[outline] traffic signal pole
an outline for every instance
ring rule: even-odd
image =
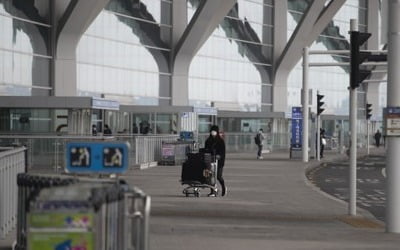
[[[386,231],[392,233],[400,233],[400,165],[399,167],[400,159],[400,137],[391,137],[387,136],[386,142],[387,148],[387,161],[386,165],[387,181],[386,191],[387,196],[386,201]],[[388,25],[389,23],[388,38],[388,63],[387,106],[390,107],[400,107],[400,73],[398,69],[400,62],[400,0],[393,0],[389,2],[389,18]]]
[[[321,136],[320,132],[321,124],[320,116],[317,111],[316,121],[317,129],[316,127],[317,132],[316,141],[316,150],[317,148],[316,157],[317,161],[320,161],[320,154],[321,146],[320,144],[321,140],[320,136]],[[319,92],[318,90],[317,93],[317,97],[318,99]],[[318,106],[318,104],[316,105]],[[318,107],[316,108],[318,109]]]
[[[367,155],[371,154],[370,153],[370,142],[369,137],[370,137],[369,133],[370,135],[369,127],[370,123],[369,120],[366,121],[367,125],[367,132],[366,130],[367,136],[367,143],[366,141],[367,147]]]
[[[357,157],[357,114],[357,88],[352,88],[350,85],[349,89],[350,99],[350,130],[351,134],[350,143],[350,152],[349,175],[349,192],[348,215],[356,215],[356,188],[357,190],[356,182],[357,174],[356,169],[357,161],[356,157]],[[350,19],[350,31],[358,31],[358,21],[355,19]],[[351,79],[351,73],[350,76]]]
[[[302,102],[303,124],[302,145],[302,154],[303,162],[308,162],[309,156],[308,152],[309,144],[309,109],[308,105],[309,101],[309,91],[308,76],[309,68],[308,64],[309,62],[308,47],[305,47],[303,53],[303,91],[302,96],[303,94]]]

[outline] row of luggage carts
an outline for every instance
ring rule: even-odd
[[[82,177],[40,175],[21,173],[17,177],[18,191],[17,240],[14,249],[19,250],[26,249],[35,250],[127,250],[148,249],[148,238],[150,207],[150,197],[144,194],[140,189],[130,187],[125,181],[118,179],[97,179]]]
[[[196,153],[187,153],[187,159],[182,165],[181,180],[181,184],[184,186],[183,193],[186,197],[192,196],[199,197],[201,196],[201,190],[205,188],[208,189],[213,190],[215,195],[217,194],[217,181],[218,161],[216,155],[210,152],[208,152],[203,149]]]

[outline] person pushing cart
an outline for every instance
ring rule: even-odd
[[[210,134],[205,143],[205,150],[209,152],[211,152],[211,154],[217,158],[217,179],[219,182],[221,186],[221,196],[225,196],[227,194],[227,190],[224,179],[223,178],[223,169],[225,161],[225,143],[223,139],[222,139],[220,135],[218,126],[214,125],[210,127]],[[212,188],[211,189],[211,193],[207,196],[216,196],[217,194],[217,190]]]

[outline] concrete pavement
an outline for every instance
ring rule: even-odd
[[[347,204],[329,197],[308,182],[305,176],[306,170],[319,165],[320,162],[313,161],[304,165],[301,160],[289,160],[287,152],[275,152],[264,155],[264,160],[257,160],[254,154],[239,153],[227,155],[224,177],[228,188],[228,195],[224,197],[205,197],[209,190],[202,190],[202,198],[186,197],[181,193],[183,188],[180,183],[181,166],[159,166],[144,170],[132,170],[125,177],[129,183],[139,187],[152,197],[152,207],[150,233],[150,250],[202,250],[206,249],[231,250],[269,249],[273,250],[288,249],[399,249],[400,243],[400,235],[384,233],[384,228],[381,222],[375,220],[371,214],[363,210],[358,211],[359,217],[353,218],[347,216]],[[322,162],[346,157],[327,152]]]
[[[353,218],[347,216],[347,204],[331,198],[316,190],[305,178],[306,169],[320,164],[314,161],[306,165],[299,160],[290,160],[287,153],[278,152],[265,155],[264,160],[255,160],[255,154],[228,154],[224,174],[228,189],[228,196],[215,198],[205,197],[209,190],[203,190],[203,198],[183,197],[182,188],[179,182],[181,166],[160,166],[145,170],[130,172],[127,178],[130,183],[140,187],[148,194],[152,196],[152,207],[150,245],[152,250],[209,249],[229,250],[256,249],[399,249],[400,235],[384,233],[384,228],[381,222],[375,220],[371,214],[363,210],[358,211],[359,217]],[[328,152],[322,162],[332,160],[338,156]]]

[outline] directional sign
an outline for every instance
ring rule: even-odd
[[[70,173],[123,173],[128,169],[129,143],[109,142],[72,142],[67,144],[66,151],[66,171]]]
[[[386,136],[400,136],[400,107],[387,107],[386,110],[386,120],[385,124],[386,126],[385,128],[386,132]]]
[[[292,107],[292,132],[291,143],[292,149],[295,149],[300,150],[302,147],[302,121],[303,117],[302,116],[302,112],[301,107]]]

